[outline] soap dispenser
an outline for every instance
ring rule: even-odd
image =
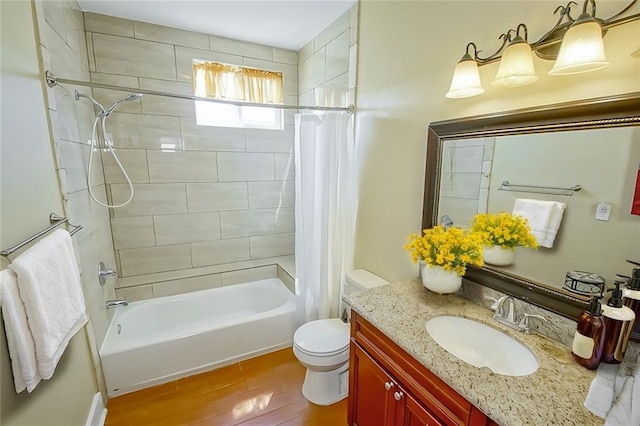
[[[635,312],[636,318],[640,317],[640,268],[637,268],[632,270],[632,275],[628,282],[627,287],[624,291],[624,304]],[[640,335],[640,319],[636,320],[632,333]],[[635,262],[628,260],[628,262],[638,266],[640,266],[640,263]]]
[[[608,363],[620,363],[624,357],[630,335],[634,324],[635,314],[629,307],[623,305],[622,301],[623,291],[620,289],[621,281],[615,281],[616,288],[608,291],[612,291],[612,295],[603,309],[603,314],[606,330],[604,346],[601,361]]]
[[[602,316],[602,310],[600,300],[603,296],[599,295],[592,298],[586,310],[582,312],[578,319],[577,329],[574,338],[572,348],[572,355],[577,362],[588,369],[596,369],[600,362],[603,350],[603,345],[605,341],[605,322]]]

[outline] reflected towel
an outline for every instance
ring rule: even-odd
[[[37,363],[34,342],[30,331],[24,306],[19,291],[15,274],[10,269],[0,270],[0,296],[4,323],[16,392],[20,393],[26,388],[29,393],[33,391],[41,379],[37,371]]]
[[[539,246],[550,248],[552,247],[559,229],[566,205],[564,203],[531,199],[521,199],[519,198],[515,200],[512,214],[526,218],[533,234],[535,236]]]
[[[77,263],[70,234],[64,230],[57,230],[39,241],[15,259],[9,267],[16,273],[20,296],[24,304],[29,325],[35,346],[38,374],[44,379],[48,379],[52,376],[56,366],[70,340],[86,323],[85,306]]]

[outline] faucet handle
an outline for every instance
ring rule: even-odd
[[[532,318],[539,319],[545,322],[548,322],[547,318],[541,315],[539,315],[524,313],[524,315],[519,324],[519,327],[527,334],[529,334],[530,328],[530,318]]]
[[[494,311],[496,311],[498,308],[500,303],[499,299],[489,296],[484,296],[484,299],[493,302],[490,308]]]

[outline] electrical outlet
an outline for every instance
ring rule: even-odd
[[[611,212],[611,204],[603,202],[599,203],[598,203],[596,211],[595,218],[596,220],[605,221],[609,221],[610,216]]]

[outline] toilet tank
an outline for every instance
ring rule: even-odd
[[[350,294],[358,292],[383,285],[389,284],[389,282],[374,274],[364,269],[357,269],[346,274],[344,294]]]

